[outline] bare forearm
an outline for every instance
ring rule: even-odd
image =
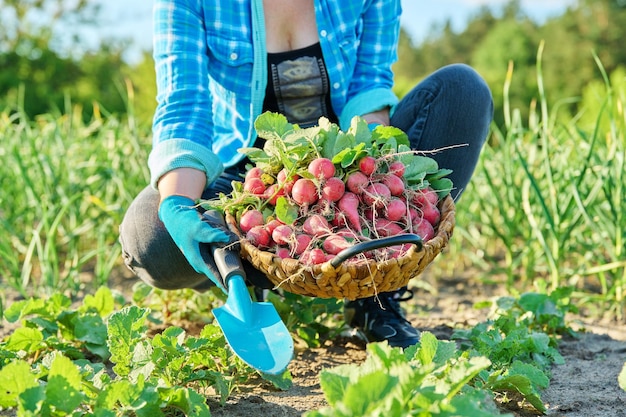
[[[362,117],[369,123],[376,123],[381,124],[386,126],[389,125],[390,119],[389,114],[389,110],[390,109],[386,108],[381,110],[365,114]]]
[[[188,197],[194,200],[200,198],[205,187],[206,183],[206,176],[204,172],[191,168],[180,168],[171,171],[162,176],[158,183],[158,189],[160,194],[161,200],[171,195],[179,195]]]

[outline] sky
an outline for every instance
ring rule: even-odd
[[[462,31],[466,23],[478,11],[481,6],[489,6],[496,15],[509,0],[401,0],[403,10],[402,25],[416,43],[424,39],[434,24],[440,25],[449,20],[455,30]],[[132,60],[139,50],[148,50],[151,46],[151,14],[152,0],[97,0],[101,4],[103,20],[102,24],[98,31],[108,37],[131,39],[135,46],[130,50],[128,59]],[[574,4],[576,0],[521,0],[522,8],[528,16],[540,22],[550,17],[556,16],[564,12],[567,6]],[[90,36],[95,37],[99,36],[95,31]]]

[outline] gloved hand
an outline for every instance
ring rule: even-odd
[[[205,275],[225,292],[226,290],[220,278],[216,276],[207,266],[200,252],[200,243],[231,242],[232,236],[221,229],[202,220],[193,200],[187,197],[177,195],[173,195],[165,198],[160,204],[158,214],[172,238],[189,263],[197,272]]]

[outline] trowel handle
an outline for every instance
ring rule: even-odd
[[[235,275],[246,277],[242,264],[239,251],[235,248],[239,248],[239,244],[216,242],[209,244],[210,250],[222,279],[225,288],[228,288],[228,282],[231,277]],[[221,213],[215,210],[208,210],[203,215],[210,223],[217,224],[226,229],[227,225]]]

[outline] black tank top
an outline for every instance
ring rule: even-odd
[[[330,85],[320,44],[318,42],[310,46],[296,50],[278,53],[268,53],[268,80],[263,107],[263,111],[272,111],[285,115],[290,123],[296,123],[301,127],[309,127],[317,124],[320,117],[325,116],[336,124],[337,118],[332,108],[330,97]]]

